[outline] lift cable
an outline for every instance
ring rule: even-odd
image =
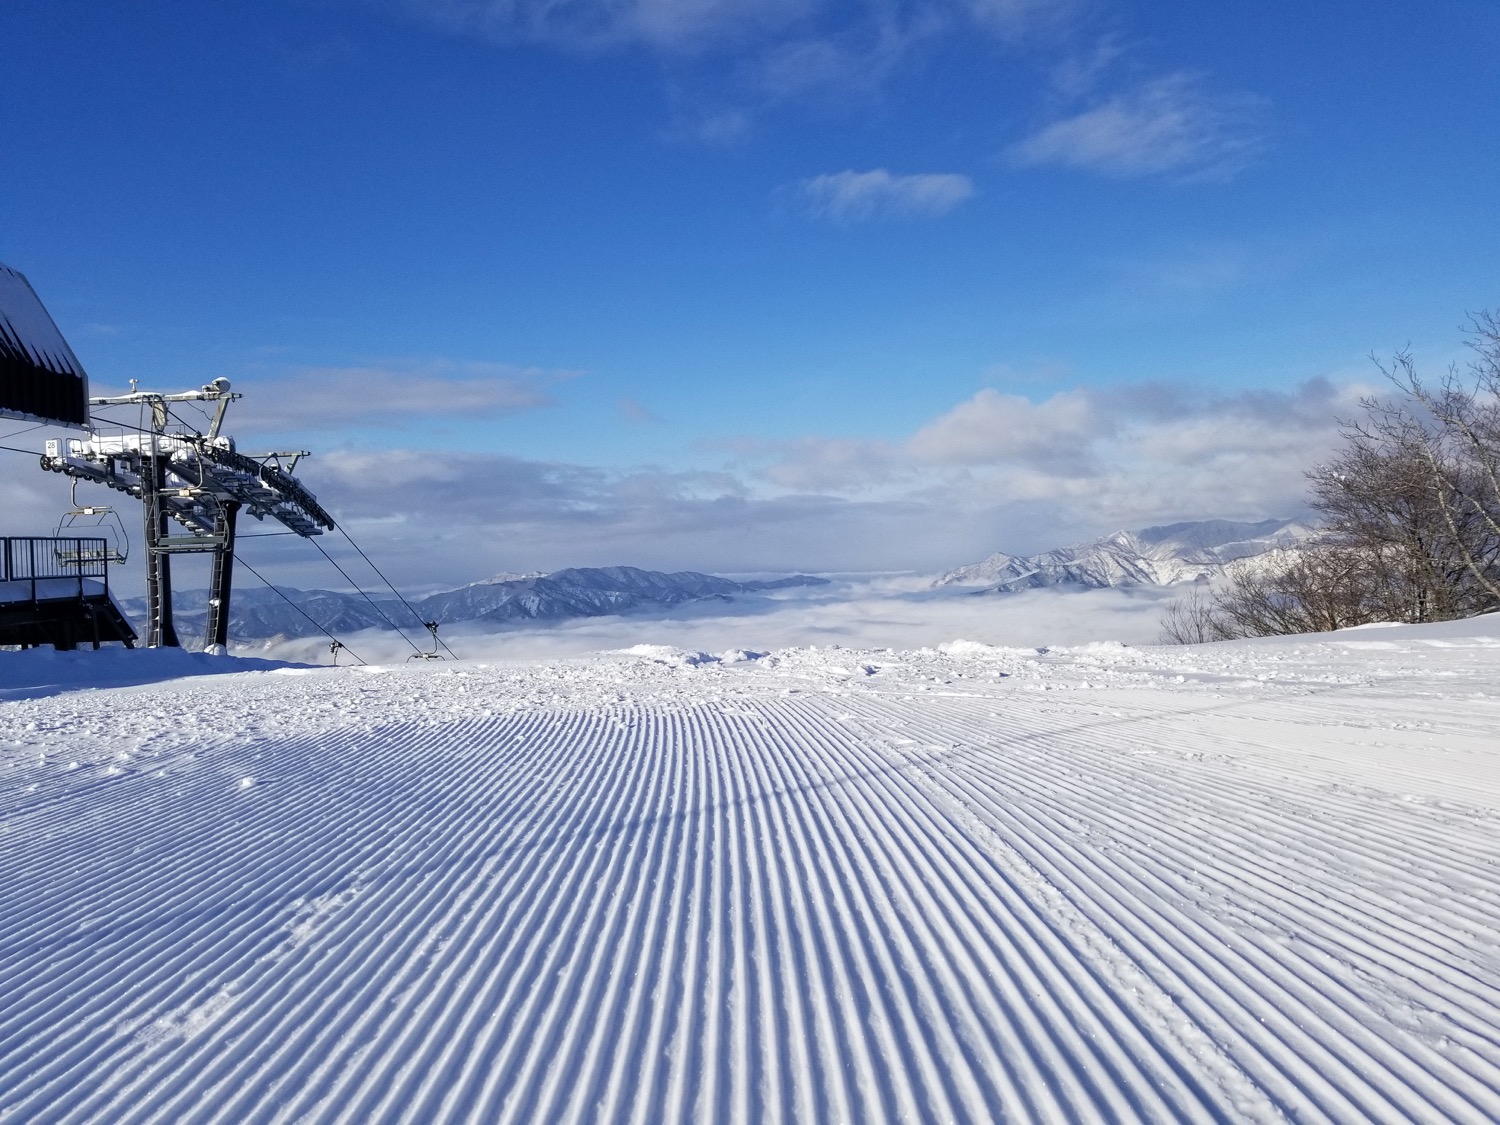
[[[428,623],[423,619],[421,615],[400,592],[373,561],[352,538],[341,523],[337,529],[356,551],[385,583],[401,602],[424,627],[428,627]],[[453,651],[442,639],[437,636],[436,630],[432,629],[433,637],[453,659],[459,659]]]
[[[0,435],[0,439],[9,439],[20,435],[50,425],[46,422],[40,422],[10,433]]]
[[[361,666],[368,663],[314,619],[284,593],[268,581],[236,552],[235,557],[236,561],[286,602],[333,642],[356,659]]]
[[[308,539],[312,544],[369,604],[383,620],[403,638],[414,651],[418,653],[422,651],[390,618],[371,597],[325,549],[314,539]]]
[[[135,431],[141,433],[145,432],[141,410],[137,409],[137,422],[133,423],[111,416],[104,412],[104,408],[97,406],[91,406],[91,422],[101,421],[112,426],[118,426],[123,429]]]

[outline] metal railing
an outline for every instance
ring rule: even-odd
[[[76,580],[76,595],[82,597],[84,593],[83,579],[90,578],[102,580],[107,594],[109,545],[104,538],[0,537],[0,582],[29,584],[30,601],[38,600],[38,582],[62,579]],[[46,596],[70,596],[60,590],[54,594],[49,590]]]

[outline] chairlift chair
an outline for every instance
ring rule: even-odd
[[[423,623],[431,635],[433,646],[432,651],[418,651],[408,656],[408,660],[420,659],[425,660],[441,660],[446,658],[437,652],[438,642],[437,635],[439,627],[439,623],[435,621],[428,621]]]
[[[129,554],[129,538],[119,513],[111,507],[80,505],[76,499],[77,479],[72,482],[72,505],[62,516],[53,536],[57,540],[56,557],[60,565],[81,565],[98,562],[121,564],[127,561]],[[102,539],[105,544],[102,554],[76,546],[63,546],[63,540]]]

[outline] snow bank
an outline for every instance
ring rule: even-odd
[[[0,651],[0,700],[33,698],[67,691],[124,687],[154,683],[186,677],[262,671],[290,667],[283,661],[209,655],[176,649],[135,649],[108,647],[95,651],[89,648],[60,652],[45,648],[17,651]]]

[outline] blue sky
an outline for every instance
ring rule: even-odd
[[[712,569],[946,567],[994,549],[1033,549],[1118,527],[1187,518],[1293,514],[1302,479],[1374,373],[1365,356],[1410,344],[1430,368],[1457,358],[1464,311],[1500,304],[1494,205],[1500,183],[1500,5],[1470,1],[1223,4],[1062,0],[278,0],[212,3],[11,0],[0,12],[1,259],[28,274],[100,388],[135,377],[170,390],[224,374],[249,396],[237,409],[242,443],[306,444],[308,482],[410,581],[460,581],[493,570],[615,562]],[[5,491],[16,511],[57,507],[56,482],[28,479],[7,460]]]

